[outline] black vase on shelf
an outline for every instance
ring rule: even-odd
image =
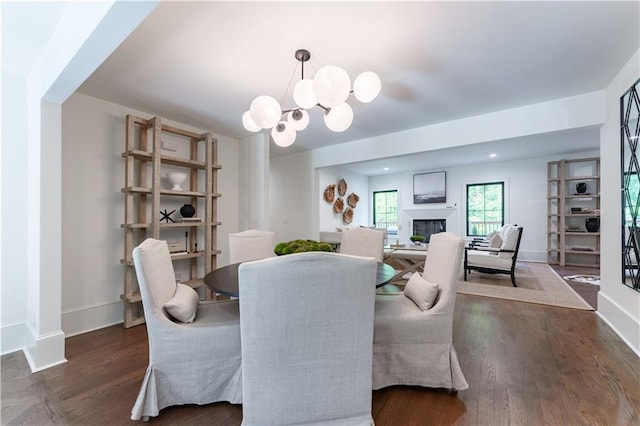
[[[600,219],[598,218],[587,218],[585,221],[585,226],[588,232],[597,232],[599,231],[600,223]]]
[[[582,194],[586,192],[587,188],[587,184],[585,182],[581,182],[576,184],[576,191],[578,194]]]
[[[180,213],[183,218],[190,218],[194,216],[195,214],[195,208],[190,204],[184,204],[180,209]]]

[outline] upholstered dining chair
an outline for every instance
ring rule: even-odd
[[[372,228],[361,227],[344,230],[341,234],[340,253],[358,256],[370,257],[374,257],[378,262],[382,262],[384,257],[384,248],[385,230]]]
[[[377,263],[374,259],[322,252],[308,252],[244,263],[239,266],[239,298],[240,302],[243,391],[243,425],[372,425],[371,404],[372,393],[371,382],[374,300]]]
[[[457,355],[453,345],[453,320],[457,287],[460,273],[464,243],[461,238],[449,232],[442,232],[431,236],[423,274],[416,273],[410,278],[401,294],[380,296],[376,297],[373,355],[373,390],[395,385],[411,385],[435,388],[445,388],[453,391],[467,389],[468,385],[458,361]]]
[[[252,229],[236,233],[233,233],[228,235],[230,263],[236,263],[267,258],[276,256],[274,252],[275,245],[273,232]]]
[[[219,401],[242,403],[241,370],[240,326],[238,301],[200,302],[195,290],[182,284],[176,284],[174,271],[166,241],[157,240],[149,238],[133,249],[133,259],[143,304],[149,343],[149,364],[140,390],[132,410],[131,419],[136,420],[157,416],[160,410],[167,406],[187,404],[206,404]]]

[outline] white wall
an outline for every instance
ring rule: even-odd
[[[486,163],[460,167],[428,169],[396,174],[376,176],[369,179],[369,192],[382,190],[397,189],[399,196],[399,208],[401,224],[401,242],[408,243],[412,231],[410,220],[418,218],[436,218],[427,216],[430,211],[440,218],[447,218],[447,231],[466,237],[466,227],[465,218],[466,206],[465,193],[467,183],[505,181],[505,223],[514,223],[524,227],[519,257],[521,260],[546,261],[547,237],[547,162],[561,159],[557,157],[539,157],[515,161],[487,161]],[[413,204],[413,173],[440,171],[446,171],[447,202],[443,204],[425,205]],[[598,156],[599,152],[585,152],[564,156],[563,159],[582,158]]]
[[[620,97],[640,76],[640,49],[633,56],[613,80],[606,89],[606,120],[601,129],[601,165],[602,183],[601,242],[602,246],[601,275],[601,289],[598,295],[598,314],[609,323],[636,353],[640,355],[640,293],[622,284],[621,263],[621,205],[620,190],[621,186],[620,175],[620,120],[619,105]]]
[[[152,115],[75,92],[63,105],[62,112],[63,133],[62,154],[62,328],[67,336],[122,322],[123,310],[120,297],[123,291],[123,266],[119,263],[123,255],[123,232],[120,226],[124,219],[124,197],[120,190],[124,185],[124,161],[121,156],[125,145],[125,116],[130,113],[147,119]],[[218,230],[218,245],[222,251],[219,261],[220,265],[228,264],[227,235],[238,230],[238,195],[239,191],[238,160],[239,145],[237,140],[214,134],[218,141],[218,161],[223,167],[218,173],[218,191],[223,195],[218,201],[218,215],[223,224]],[[197,129],[163,118],[163,122],[201,133],[210,129]]]
[[[315,195],[319,204],[319,231],[324,231],[335,232],[336,228],[366,226],[371,226],[373,222],[369,220],[368,209],[369,199],[368,177],[363,175],[348,171],[340,167],[330,167],[318,169],[318,186],[315,191]],[[333,210],[333,203],[329,203],[324,200],[323,195],[325,189],[328,185],[332,184],[336,185],[335,194],[335,199],[339,198],[337,185],[341,178],[347,182],[347,191],[343,197],[345,211],[347,207],[347,197],[352,193],[356,194],[361,198],[356,206],[351,224],[344,224],[342,213],[336,214]]]
[[[27,306],[26,277],[27,265],[26,218],[24,211],[27,206],[27,189],[25,175],[27,168],[27,145],[26,141],[27,123],[27,80],[23,77],[2,71],[2,137],[1,174],[2,190],[0,194],[2,207],[1,224],[2,239],[1,300],[1,314],[2,354],[22,349],[24,341]]]
[[[269,230],[269,197],[270,141],[270,136],[268,132],[261,132],[249,138],[240,141],[240,150],[241,166],[238,170],[240,177],[240,187],[244,190],[239,194],[240,210],[243,214],[239,217],[240,223],[240,230],[256,229]]]
[[[17,106],[11,120],[3,123],[12,139],[11,143],[23,144],[27,151],[9,150],[11,156],[3,158],[3,162],[20,164],[24,167],[12,169],[11,184],[17,181],[24,181],[26,201],[23,205],[23,214],[11,216],[12,222],[1,225],[20,230],[27,249],[20,252],[20,244],[15,245],[14,262],[2,276],[3,306],[15,304],[21,310],[22,300],[26,295],[26,308],[17,314],[22,322],[17,324],[2,324],[2,334],[22,331],[22,336],[12,336],[7,347],[3,338],[2,353],[16,349],[16,342],[22,342],[22,348],[32,371],[36,371],[64,362],[64,334],[61,329],[60,219],[61,209],[60,118],[61,104],[82,82],[115,48],[155,6],[155,2],[105,2],[90,4],[69,2],[49,16],[51,9],[40,4],[15,2],[2,4],[2,50],[17,54],[12,57],[19,64],[3,62],[3,84],[7,81],[4,68],[21,71],[13,73],[24,79],[2,99],[4,106]],[[7,266],[9,259],[3,257],[14,243],[2,237],[2,264]],[[41,27],[30,25],[35,15],[44,23]],[[5,193],[8,183],[2,180],[2,192]],[[18,283],[14,288],[6,282]]]

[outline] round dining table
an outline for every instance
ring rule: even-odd
[[[239,287],[238,270],[240,263],[229,264],[211,271],[204,278],[204,283],[215,293],[231,297],[239,297]],[[380,287],[388,283],[395,276],[395,271],[392,266],[379,261],[377,265],[376,282],[376,287]]]

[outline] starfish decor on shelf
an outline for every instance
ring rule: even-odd
[[[168,223],[170,222],[175,223],[175,222],[170,216],[176,211],[174,210],[170,211],[172,212],[167,212],[166,208],[165,210],[161,211],[162,219],[161,217],[160,222],[165,221]]]

